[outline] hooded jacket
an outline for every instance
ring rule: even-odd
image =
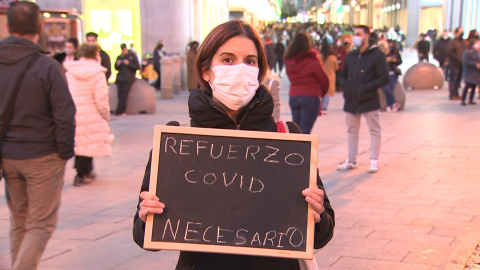
[[[62,66],[50,57],[41,55],[25,75],[25,79],[21,84],[12,116],[2,144],[2,154],[4,158],[13,159],[27,159],[39,157],[57,152],[62,159],[70,159],[74,154],[75,114],[76,109],[69,91]],[[0,112],[3,116],[16,82],[32,56],[42,52],[41,47],[25,38],[9,36],[0,42]]]
[[[320,61],[319,54],[316,50],[313,49],[307,52],[301,53],[292,58],[286,59],[285,60],[286,73],[290,81],[290,87],[289,96],[293,97],[302,96],[322,97],[327,93],[329,86],[328,78]]]
[[[108,121],[110,116],[110,110],[108,92],[108,87],[105,78],[105,73],[107,69],[101,66],[96,60],[81,58],[77,61],[65,62],[64,65],[67,70],[66,74],[68,85],[74,101],[77,111],[75,118],[76,119],[75,146],[75,152],[76,156],[96,157],[111,156],[112,152],[110,129]]]
[[[357,49],[347,54],[345,61],[339,73],[339,80],[340,84],[344,89],[343,95],[345,100],[344,111],[354,114],[363,113],[380,109],[379,97],[377,90],[385,85],[389,84],[389,70],[385,56],[376,46],[371,46],[362,53]]]
[[[231,119],[223,109],[213,101],[210,90],[192,90],[190,94],[188,103],[191,120],[191,126],[198,127],[263,131],[277,132],[276,126],[272,116],[273,106],[273,101],[271,96],[264,86],[260,86],[252,100],[239,114],[236,120]],[[175,270],[221,270],[225,269],[234,270],[250,270],[254,269],[271,270],[299,270],[298,259],[224,254],[181,251],[177,265]],[[314,248],[318,249],[326,245],[333,236],[334,220],[334,213],[327,196],[325,194],[324,204],[325,210],[321,217],[321,221],[315,225]],[[137,211],[134,220],[133,237],[135,242],[143,248],[145,229],[145,223],[138,218],[138,213],[139,205],[137,205]],[[151,153],[150,158],[146,168],[141,191],[148,191],[149,187],[151,158]],[[319,176],[317,178],[317,184],[319,188],[324,189],[323,184]],[[289,128],[291,132],[299,133],[300,130],[297,125],[295,132],[289,124]]]

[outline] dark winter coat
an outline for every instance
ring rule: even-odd
[[[4,158],[13,159],[27,159],[39,157],[57,152],[62,159],[70,159],[74,154],[75,120],[76,109],[67,85],[63,67],[53,59],[41,54],[26,74],[18,94],[12,117],[3,141],[2,154]],[[24,38],[10,36],[0,42],[0,113],[3,117],[4,111],[20,75],[25,68],[32,55],[39,54],[42,50],[40,46]]]
[[[320,61],[319,54],[316,50],[313,49],[307,52],[301,53],[294,57],[285,60],[286,73],[290,82],[290,87],[289,96],[294,97],[303,96],[322,97],[327,93],[329,86],[329,80]]]
[[[466,49],[466,45],[465,41],[461,38],[455,38],[449,42],[448,51],[448,56],[449,66],[462,67],[462,61],[463,53]]]
[[[115,69],[118,70],[117,79],[116,77],[116,82],[132,82],[134,81],[136,72],[140,67],[137,56],[135,54],[130,51],[125,55],[119,55],[115,63]],[[119,65],[118,61],[120,60],[121,61],[125,60],[129,61],[128,65],[127,65],[122,62]]]
[[[389,70],[385,56],[376,46],[371,46],[362,53],[356,49],[347,54],[345,61],[340,71],[338,76],[340,84],[344,89],[343,95],[345,100],[344,111],[354,114],[363,113],[380,109],[379,97],[377,90],[385,85],[389,83]]]
[[[101,65],[107,69],[107,70],[105,74],[107,82],[108,82],[109,77],[110,77],[112,72],[111,71],[111,63],[110,56],[103,50],[100,51]]]
[[[433,55],[435,59],[441,63],[443,63],[447,60],[448,48],[450,40],[451,39],[444,39],[442,38],[435,43],[433,50]]]
[[[260,86],[252,100],[239,114],[236,121],[232,120],[221,107],[216,104],[212,99],[210,91],[204,90],[192,90],[189,99],[189,109],[191,120],[191,126],[198,127],[247,130],[276,132],[276,126],[272,116],[273,106],[273,101],[271,95],[265,87]],[[299,269],[298,260],[294,259],[254,256],[210,253],[192,252],[181,251],[176,270],[200,270],[204,269],[213,270],[227,269],[232,270],[245,270],[254,269],[271,270],[287,270]],[[325,211],[321,216],[321,221],[315,225],[314,248],[318,249],[324,246],[329,242],[333,235],[334,221],[334,213],[326,194],[324,203]],[[143,247],[145,228],[145,223],[138,218],[138,212],[139,206],[137,206],[137,212],[134,219],[134,223],[133,234],[135,242],[141,247]],[[143,191],[148,190],[150,175],[150,160],[148,161],[141,189]],[[318,187],[324,189],[321,179],[318,176],[317,181]],[[296,126],[296,133],[300,132],[298,126]],[[292,128],[290,132],[295,132]]]
[[[463,79],[465,83],[473,84],[478,85],[476,84],[480,84],[480,71],[477,67],[477,66],[480,62],[480,52],[474,49],[470,49],[472,50],[465,50],[465,51],[462,58],[463,68],[462,75],[463,73]]]

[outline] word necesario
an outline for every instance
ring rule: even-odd
[[[202,158],[208,158],[216,160],[247,160],[275,164],[285,164],[289,166],[297,166],[301,165],[306,161],[302,154],[295,152],[286,152],[277,147],[266,145],[263,146],[250,144],[248,145],[223,144],[219,143],[218,144],[203,140],[181,139],[171,136],[166,136],[164,146],[162,152],[171,154],[188,156],[195,155]],[[187,182],[193,184],[199,184],[212,185],[223,180],[223,184],[226,188],[237,181],[239,189],[245,189],[252,193],[258,193],[264,190],[265,186],[264,182],[254,176],[249,176],[236,172],[232,172],[220,171],[203,173],[199,174],[196,169],[186,170],[184,175]]]
[[[301,230],[295,227],[290,227],[282,232],[272,230],[262,233],[246,230],[248,229],[239,229],[223,228],[218,225],[205,225],[200,222],[185,221],[180,219],[176,220],[167,219],[163,224],[163,232],[161,236],[161,240],[166,241],[172,241],[181,240],[188,243],[219,244],[234,246],[246,246],[281,249],[289,249],[301,247],[305,242],[305,238]]]

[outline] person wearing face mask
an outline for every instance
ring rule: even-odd
[[[462,92],[461,101],[461,106],[466,106],[466,99],[469,89],[470,91],[469,101],[468,104],[475,105],[474,98],[477,83],[480,84],[480,55],[478,51],[480,47],[480,42],[478,37],[473,37],[468,40],[468,49],[464,51],[462,58],[463,68],[462,73],[465,86]]]
[[[348,54],[342,67],[339,73],[339,81],[344,90],[343,96],[345,101],[343,109],[345,113],[348,137],[348,155],[347,160],[338,166],[337,170],[343,171],[357,168],[356,160],[358,149],[360,122],[362,116],[365,118],[370,131],[371,143],[369,172],[373,173],[378,171],[378,161],[380,149],[381,137],[381,129],[379,115],[380,103],[377,89],[389,83],[389,70],[385,56],[375,44],[369,45],[370,27],[363,25],[355,26],[354,33],[353,42],[356,49]]]
[[[293,40],[289,45],[285,54],[286,73],[290,82],[289,98],[289,103],[292,115],[292,120],[300,126],[302,133],[306,134],[310,133],[319,114],[320,108],[320,98],[323,98],[327,92],[329,87],[329,81],[322,64],[320,60],[320,54],[312,47],[312,43],[308,33],[301,32],[296,34]]]
[[[76,122],[75,143],[75,167],[77,172],[73,182],[73,186],[81,186],[89,183],[95,179],[96,175],[93,171],[93,157],[98,157],[111,156],[112,152],[110,127],[108,122],[110,117],[110,110],[108,92],[108,86],[105,80],[105,73],[107,69],[103,67],[97,59],[100,57],[100,45],[86,43],[81,45],[78,52],[80,57],[78,61],[64,63],[66,70],[66,76],[71,94],[77,110],[75,117]]]
[[[459,100],[460,98],[458,90],[460,86],[462,77],[462,66],[463,68],[462,59],[463,53],[466,49],[466,43],[463,38],[464,31],[462,27],[458,27],[455,31],[455,38],[449,42],[448,51],[448,63],[450,79],[449,80],[449,100]]]
[[[54,55],[53,58],[59,62],[59,63],[64,64],[65,62],[78,60],[77,53],[77,51],[79,43],[77,38],[72,37],[66,40],[65,45],[64,52],[60,53]]]
[[[277,128],[272,115],[274,104],[271,95],[265,87],[259,83],[264,78],[268,64],[262,42],[253,27],[240,20],[232,20],[216,27],[209,33],[199,48],[196,63],[196,70],[201,86],[191,91],[188,102],[191,126],[205,128],[232,129],[276,132]],[[271,270],[299,270],[299,264],[297,259],[213,253],[181,251],[175,270],[210,269],[219,269],[242,270],[254,269]],[[321,179],[317,177],[318,188],[304,190],[302,194],[311,204],[314,208],[315,229],[314,248],[320,248],[326,245],[333,236],[334,220],[334,212],[325,193]],[[147,214],[161,214],[166,207],[162,200],[148,191],[150,175],[150,159],[147,165],[141,189],[139,202],[134,219],[133,236],[135,242],[143,248],[145,229],[145,221]],[[297,126],[293,124],[289,126],[291,132],[300,132]]]
[[[434,44],[433,51],[433,55],[435,59],[439,62],[439,66],[441,67],[444,72],[445,78],[447,78],[447,73],[448,75],[447,68],[447,63],[448,65],[447,58],[448,48],[450,40],[449,34],[446,30],[442,35],[442,37]]]

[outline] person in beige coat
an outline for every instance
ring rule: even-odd
[[[199,89],[199,85],[197,77],[195,72],[196,68],[195,65],[197,50],[199,43],[196,41],[191,41],[193,42],[189,43],[189,47],[186,58],[187,64],[187,85],[189,90],[195,89]]]
[[[322,114],[327,115],[327,109],[330,97],[332,97],[335,95],[336,77],[336,73],[339,68],[336,54],[332,47],[328,42],[327,39],[323,39],[321,46],[320,55],[320,60],[323,66],[329,82],[329,86],[328,91],[324,97],[322,101]]]
[[[74,179],[74,185],[78,186],[86,184],[92,181],[96,176],[93,170],[93,157],[112,156],[112,147],[111,145],[113,137],[111,134],[109,125],[110,109],[108,95],[108,88],[105,78],[106,69],[100,65],[99,58],[100,47],[98,45],[84,44],[79,47],[79,60],[65,63],[66,72],[66,76],[71,94],[77,110],[75,118],[76,122],[75,145],[75,166],[77,173]]]

